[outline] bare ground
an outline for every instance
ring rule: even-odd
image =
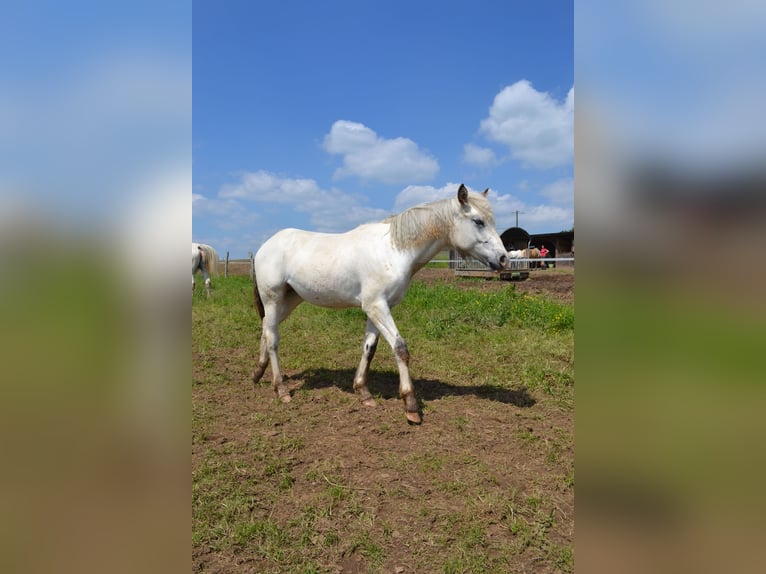
[[[194,353],[192,399],[196,422],[192,450],[192,469],[198,476],[212,467],[229,469],[248,501],[251,518],[275,523],[294,546],[280,554],[270,553],[267,535],[257,536],[241,544],[216,544],[204,539],[192,546],[194,572],[321,572],[344,573],[381,572],[571,572],[574,525],[574,495],[573,410],[519,385],[511,390],[469,381],[444,379],[430,374],[422,361],[414,372],[416,393],[424,406],[422,426],[407,426],[397,394],[397,373],[371,370],[369,387],[381,399],[377,408],[364,408],[356,399],[351,388],[355,365],[289,374],[295,391],[292,404],[279,404],[266,381],[253,387],[250,378],[255,349],[231,349],[216,355]],[[573,303],[574,271],[534,270],[528,280],[513,282],[517,290]],[[495,289],[509,286],[496,280],[455,279],[450,270],[425,269],[416,278],[428,282],[451,281],[468,288]],[[207,383],[211,371],[224,374],[227,384]],[[311,568],[295,562],[295,555],[310,557]],[[279,477],[290,477],[286,488],[278,483]],[[221,492],[221,504],[227,504],[226,492]],[[268,472],[276,464],[279,472]]]

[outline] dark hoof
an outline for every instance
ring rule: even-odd
[[[265,369],[260,367],[255,369],[252,379],[254,384],[258,383],[262,377],[265,371]]]
[[[405,412],[406,417],[409,425],[420,425],[422,422],[422,418],[418,412]]]

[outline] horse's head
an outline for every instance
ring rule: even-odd
[[[494,271],[504,268],[507,262],[507,252],[495,228],[495,222],[493,213],[487,198],[488,188],[481,194],[469,192],[462,183],[458,190],[457,197],[459,209],[450,238],[452,245],[460,252],[488,264]]]

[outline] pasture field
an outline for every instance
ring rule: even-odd
[[[571,298],[535,292],[531,278],[525,284],[453,278],[448,270],[425,270],[433,274],[416,275],[406,299],[392,312],[411,353],[410,370],[424,419],[421,426],[408,426],[398,394],[398,376],[391,350],[381,338],[367,384],[379,403],[376,408],[364,408],[353,393],[352,380],[361,355],[365,318],[359,309],[329,310],[302,304],[281,327],[280,363],[292,389],[293,401],[287,405],[276,400],[268,372],[255,387],[250,380],[258,352],[261,324],[253,305],[252,284],[247,276],[215,277],[210,300],[198,289],[192,300],[192,553],[195,572],[317,573],[415,573],[572,572],[574,567],[574,305]]]

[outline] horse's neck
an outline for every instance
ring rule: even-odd
[[[439,203],[432,206],[416,207],[393,218],[391,222],[392,237],[393,244],[408,256],[411,274],[415,273],[432,259],[435,255],[449,244],[450,225],[448,225],[447,219],[451,214],[444,213],[444,205]]]
[[[448,246],[448,241],[446,237],[444,238],[438,238],[408,249],[412,257],[411,271],[411,275],[413,275],[435,257],[441,251]]]

